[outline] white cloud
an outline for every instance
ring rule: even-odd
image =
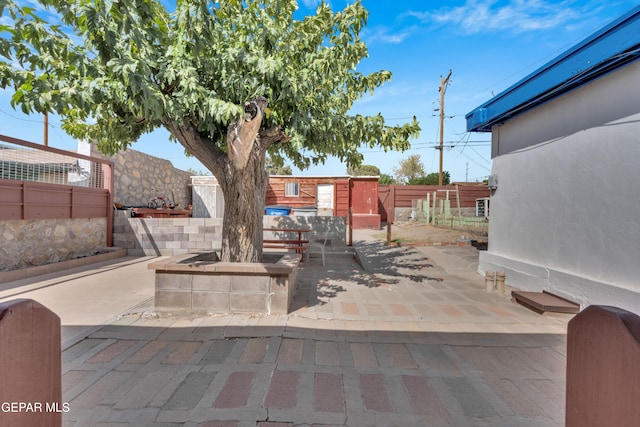
[[[22,6],[28,6],[32,8],[37,12],[39,12],[46,11],[46,7],[42,5],[39,1],[35,0],[22,0],[19,5]]]
[[[385,43],[397,44],[401,43],[408,37],[412,34],[412,28],[404,28],[396,32],[386,27],[378,27],[374,27],[370,29],[365,27],[365,28],[362,32],[362,36],[368,44],[373,42],[378,41]]]
[[[571,22],[581,16],[581,12],[571,7],[573,2],[569,1],[554,2],[543,0],[514,0],[504,4],[500,4],[495,0],[484,1],[476,0],[467,0],[465,4],[459,7],[445,8],[436,11],[422,12],[413,11],[408,14],[426,23],[457,26],[462,33],[473,34],[489,31],[507,31],[517,33],[555,28]]]
[[[30,7],[34,13],[43,19],[50,24],[55,25],[61,24],[62,22],[60,17],[52,7],[45,6],[41,4],[38,0],[24,0],[17,2],[19,7]],[[7,25],[13,23],[13,21],[6,12],[0,19],[0,24]]]
[[[321,0],[302,0],[302,2],[304,5],[306,7],[310,9],[315,9],[321,2]]]

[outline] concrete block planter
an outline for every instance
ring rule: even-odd
[[[294,294],[298,266],[301,260],[301,255],[294,254],[286,255],[264,255],[268,262],[260,263],[228,263],[218,262],[214,251],[178,255],[164,260],[149,264],[148,268],[155,270],[155,311],[160,314],[220,314],[243,313],[270,314],[287,314]]]

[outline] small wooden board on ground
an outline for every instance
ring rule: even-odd
[[[564,313],[574,314],[580,312],[580,305],[576,303],[548,292],[546,291],[538,292],[512,291],[512,298],[518,303],[540,314],[547,312]]]

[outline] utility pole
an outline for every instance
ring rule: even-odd
[[[444,131],[444,102],[446,89],[450,78],[452,74],[452,70],[450,70],[446,78],[441,76],[441,84],[439,89],[440,93],[440,141],[439,148],[440,152],[439,161],[439,184],[437,185],[443,186],[443,153]]]
[[[48,146],[48,113],[45,113],[44,116],[44,146]]]

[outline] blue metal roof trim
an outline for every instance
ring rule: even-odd
[[[492,126],[503,122],[550,99],[586,83],[623,65],[640,58],[640,5],[602,29],[557,57],[503,92],[475,109],[466,115],[468,132],[490,132]]]

